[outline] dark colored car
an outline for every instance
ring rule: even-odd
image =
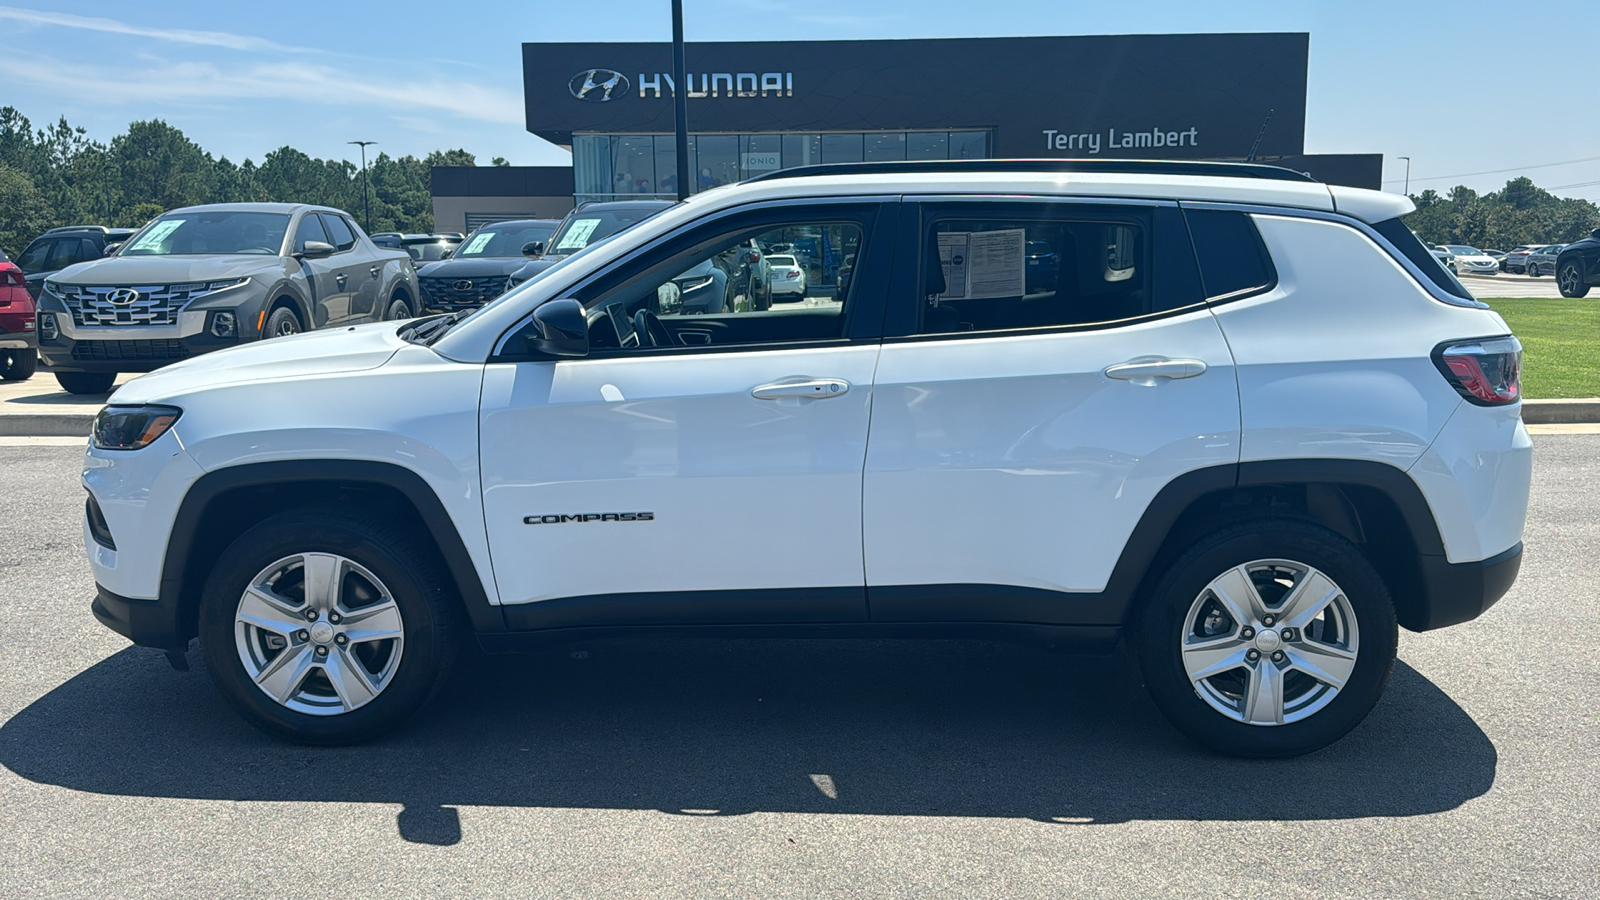
[[[1052,249],[1051,244],[1047,241],[1027,241],[1025,251],[1025,292],[1032,293],[1055,290],[1059,276],[1060,258]]]
[[[381,247],[404,250],[412,259],[414,267],[420,268],[425,265],[448,258],[463,242],[464,238],[457,235],[381,233],[372,236],[373,243]]]
[[[673,205],[671,201],[604,201],[581,204],[559,223],[554,235],[538,255],[511,273],[508,287],[514,287],[555,265],[563,259],[590,245],[613,235]]]
[[[1531,277],[1537,277],[1543,275],[1555,275],[1557,268],[1557,258],[1566,245],[1556,244],[1551,244],[1542,246],[1528,255],[1525,261],[1525,274]]]
[[[35,304],[27,289],[26,278],[20,268],[10,261],[4,252],[0,250],[0,377],[7,381],[25,380],[33,375],[37,365],[35,321]]]
[[[137,229],[82,225],[53,228],[34,240],[17,256],[15,263],[26,276],[28,292],[36,301],[44,281],[52,274],[74,264],[102,258],[135,233]]]
[[[1592,286],[1600,285],[1600,229],[1595,229],[1588,237],[1565,246],[1557,256],[1555,269],[1559,289],[1563,297],[1578,298],[1586,296]]]
[[[425,310],[454,311],[479,307],[503,293],[508,285],[508,278],[532,257],[541,253],[559,223],[555,220],[531,219],[505,221],[484,226],[474,231],[445,259],[423,265],[418,272]]]

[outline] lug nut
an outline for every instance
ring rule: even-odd
[[[1275,617],[1271,615],[1268,615],[1263,618],[1263,623],[1265,626],[1269,626],[1273,625],[1275,621]]]
[[[305,614],[308,621],[316,621],[318,618],[318,612],[314,609],[309,609]]]
[[[329,617],[329,622],[336,624],[341,621],[341,616],[334,612],[330,612]]]
[[[1241,637],[1246,640],[1251,639],[1255,636],[1255,630],[1249,626],[1245,626],[1241,632]]]
[[[296,635],[297,639],[301,641],[305,641],[309,640],[309,634],[306,630],[301,630]]]
[[[1285,641],[1289,641],[1294,640],[1295,635],[1293,629],[1286,628],[1281,631],[1281,638]]]
[[[315,655],[319,657],[326,657],[328,652],[326,647],[318,646],[315,651]]]
[[[1259,659],[1260,655],[1258,651],[1252,649],[1247,652],[1246,659],[1253,662]]]
[[[335,638],[336,643],[342,646],[346,645],[348,642],[347,636],[343,634],[338,634]]]
[[[1271,659],[1275,662],[1282,662],[1284,659],[1284,655],[1281,651],[1273,652]]]

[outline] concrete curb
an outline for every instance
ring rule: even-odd
[[[13,437],[88,437],[96,414],[96,413],[70,413],[22,414],[10,413],[0,414],[0,436]],[[1600,424],[1600,398],[1579,399],[1532,399],[1523,401],[1522,417],[1525,424]]]
[[[8,414],[0,415],[0,436],[13,437],[87,437],[91,430],[96,413],[44,414]]]
[[[1584,399],[1534,399],[1524,400],[1522,406],[1522,417],[1525,424],[1585,424],[1600,423],[1600,398],[1586,398]]]

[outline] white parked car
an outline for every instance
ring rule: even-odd
[[[1455,265],[1454,271],[1459,275],[1465,274],[1482,275],[1497,275],[1499,271],[1499,260],[1474,247],[1463,245],[1442,245],[1452,255]]]
[[[770,293],[774,302],[796,300],[803,300],[807,292],[807,277],[804,269],[794,255],[768,255],[767,260],[770,267]]]
[[[1255,756],[1304,754],[1345,736],[1377,703],[1396,656],[1397,628],[1435,629],[1475,618],[1508,591],[1519,568],[1533,454],[1520,417],[1520,346],[1504,321],[1440,269],[1400,220],[1413,204],[1397,195],[1321,184],[1286,169],[1235,164],[984,160],[794,168],[698,195],[566,259],[476,312],[300,335],[184,360],[121,386],[97,419],[82,476],[88,495],[84,529],[100,621],[138,643],[182,655],[196,636],[220,691],[251,722],[274,735],[311,744],[359,741],[389,730],[441,688],[463,641],[497,652],[554,640],[649,631],[708,634],[1013,637],[1100,651],[1126,641],[1158,706],[1186,735],[1223,752]],[[663,284],[732,247],[773,244],[805,228],[854,261],[835,303],[689,315],[658,309]],[[1025,249],[1046,241],[1063,267],[1054,289],[1026,289]]]
[[[1440,264],[1440,265],[1453,274],[1458,273],[1456,259],[1452,251],[1445,245],[1430,245],[1429,251]]]

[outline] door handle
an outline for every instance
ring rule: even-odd
[[[347,280],[347,275],[344,273],[338,273],[335,278],[337,285],[342,288],[345,284]]]
[[[369,273],[374,277],[379,277],[379,266],[375,265],[369,266]]]
[[[1195,377],[1207,371],[1207,364],[1197,359],[1170,359],[1162,357],[1142,357],[1108,367],[1103,371],[1107,377],[1130,381],[1143,386],[1154,386],[1161,379],[1177,379]]]
[[[757,386],[751,390],[751,395],[756,399],[777,400],[789,398],[800,398],[823,399],[845,395],[850,387],[850,383],[842,379],[826,378],[799,378],[794,380],[785,380]]]

